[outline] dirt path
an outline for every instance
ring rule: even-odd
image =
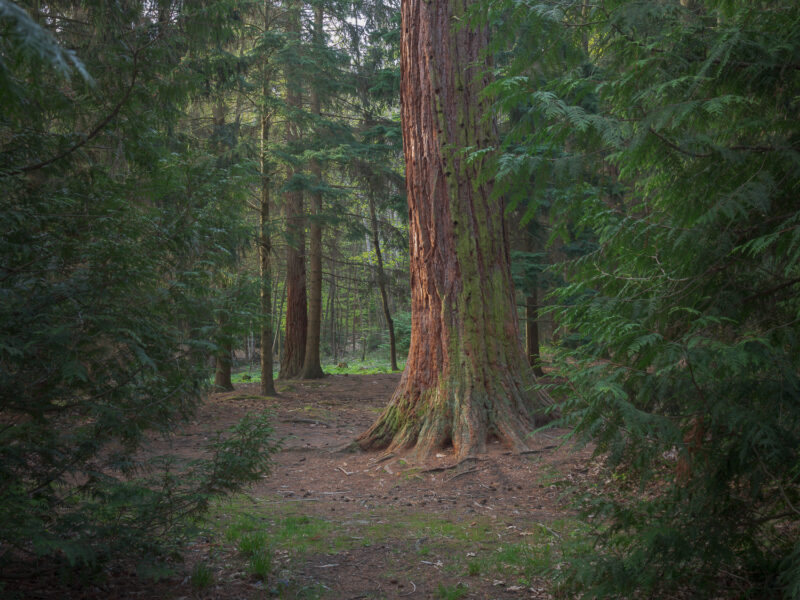
[[[213,509],[208,532],[189,547],[180,575],[147,587],[117,577],[88,591],[59,594],[63,598],[329,598],[333,599],[382,598],[502,599],[509,598],[549,598],[548,582],[538,574],[553,564],[552,545],[574,526],[555,479],[584,479],[593,474],[588,451],[570,452],[558,446],[558,430],[532,437],[528,455],[513,455],[495,444],[487,456],[456,465],[451,452],[444,451],[424,464],[412,464],[401,457],[335,451],[371,424],[393,391],[400,375],[333,375],[322,380],[279,383],[279,398],[259,398],[257,384],[239,385],[234,392],[213,395],[192,424],[174,442],[173,449],[188,456],[199,452],[213,432],[233,424],[248,412],[271,410],[277,435],[284,440],[271,476],[242,496]],[[255,557],[263,550],[269,565],[259,565]],[[253,573],[259,569],[270,574],[265,579]],[[150,448],[157,452],[167,449],[156,444]]]

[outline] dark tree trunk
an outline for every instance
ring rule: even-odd
[[[485,451],[487,440],[495,438],[514,450],[526,449],[525,436],[542,417],[550,398],[531,389],[535,381],[521,344],[510,269],[508,232],[502,204],[492,197],[490,185],[479,178],[480,160],[469,164],[460,152],[467,148],[483,149],[496,144],[495,126],[483,117],[488,108],[479,95],[488,82],[482,72],[489,31],[468,29],[466,11],[470,0],[408,0],[402,4],[401,65],[401,109],[410,223],[410,259],[412,302],[411,344],[406,368],[387,408],[372,427],[360,436],[359,443],[365,449],[410,449],[421,458],[451,444],[458,459]]]
[[[291,165],[287,170],[287,178],[290,183],[290,189],[286,194],[285,208],[287,237],[286,267],[287,271],[286,290],[286,330],[279,377],[283,379],[300,377],[303,367],[308,323],[307,313],[305,251],[305,225],[303,201],[303,191],[292,188],[292,180],[297,172]],[[302,108],[302,98],[299,77],[294,67],[290,66],[286,70],[286,103],[290,110],[298,110]],[[287,35],[291,38],[300,38],[300,8],[297,0],[292,0],[288,6],[288,16]],[[286,129],[286,141],[290,151],[298,144],[299,134],[296,124],[289,118]]]
[[[377,262],[377,280],[381,298],[383,313],[388,331],[390,343],[390,358],[392,371],[399,371],[396,358],[396,346],[394,326],[390,311],[381,251],[380,249],[378,223],[375,207],[374,198],[369,193],[368,200],[370,215],[373,244],[375,249]]]
[[[261,379],[260,390],[262,395],[275,395],[276,391],[274,386],[272,348],[273,333],[272,324],[272,288],[270,213],[270,165],[267,152],[270,128],[270,117],[267,111],[266,103],[269,92],[269,79],[265,71],[262,83],[262,99],[264,106],[261,111],[261,146],[260,161],[261,189],[259,219],[259,238],[258,242],[260,274],[260,307],[262,322],[260,334],[261,344]],[[265,31],[269,25],[269,4],[265,2]]]
[[[534,372],[537,377],[543,376],[544,374],[539,363],[540,359],[538,300],[537,288],[533,287],[526,299],[526,346],[529,363],[533,368]]]
[[[302,373],[302,379],[315,379],[325,377],[320,364],[321,313],[322,303],[322,226],[320,220],[322,216],[322,194],[316,190],[311,196],[313,218],[310,229],[310,251],[309,255],[310,269],[308,315],[308,326]],[[314,11],[315,16],[314,37],[317,44],[322,44],[322,32],[323,20],[322,5],[316,4]],[[321,113],[321,104],[318,90],[312,87],[310,103],[312,113],[318,117]],[[321,185],[321,166],[319,161],[315,159],[311,163],[311,173],[317,186]]]
[[[230,344],[220,344],[221,350],[215,355],[215,373],[214,386],[216,389],[230,391],[234,389],[231,379],[231,375],[232,365]]]
[[[536,376],[541,378],[544,374],[540,364],[539,312],[538,293],[538,275],[537,279],[529,289],[526,298],[526,310],[525,314],[526,326],[526,352],[529,363],[532,367]],[[532,221],[527,227],[523,228],[522,234],[525,240],[524,248],[530,254],[542,250],[537,230],[536,221]]]
[[[215,388],[223,390],[234,390],[231,380],[232,352],[230,340],[219,341],[220,350],[215,354]],[[218,156],[218,160],[222,160],[227,146],[223,141],[223,135],[226,117],[226,105],[221,98],[212,108],[213,132],[213,146]],[[229,335],[225,330],[228,320],[227,313],[222,312],[218,318],[218,324],[221,336]]]

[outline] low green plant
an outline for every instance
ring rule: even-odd
[[[249,567],[251,572],[263,580],[267,580],[272,568],[272,555],[269,548],[266,547],[251,554],[249,558]]]
[[[798,93],[797,50],[800,46],[800,2],[777,0],[756,4],[743,0],[664,1],[614,0],[594,4],[578,0],[541,0],[533,3],[501,0],[479,3],[489,22],[504,24],[493,41],[515,49],[488,92],[507,113],[506,146],[497,160],[496,191],[530,203],[529,218],[546,206],[559,249],[582,242],[582,254],[554,268],[568,282],[551,297],[555,322],[572,339],[556,347],[553,357],[562,424],[573,427],[573,437],[591,445],[618,473],[612,494],[586,494],[582,516],[594,525],[594,546],[577,550],[554,576],[583,597],[799,598],[800,594],[800,242]]]
[[[440,600],[458,600],[463,597],[468,593],[468,588],[460,583],[454,586],[447,586],[441,583],[437,585],[436,597]]]
[[[202,562],[198,562],[193,569],[190,578],[192,585],[199,590],[203,590],[211,586],[214,581],[214,577],[212,569],[206,564]]]

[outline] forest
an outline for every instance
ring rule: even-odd
[[[0,0],[0,598],[567,599],[800,599],[800,2],[786,0]]]

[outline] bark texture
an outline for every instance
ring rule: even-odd
[[[232,366],[231,355],[231,349],[229,344],[220,344],[222,350],[215,356],[215,372],[214,387],[219,390],[224,390],[229,391],[234,389],[231,379],[231,370]]]
[[[489,31],[461,27],[469,21],[465,14],[470,0],[408,0],[402,3],[401,70],[401,107],[410,225],[410,258],[412,301],[411,345],[405,371],[391,401],[377,422],[357,440],[364,449],[411,449],[421,458],[451,444],[459,458],[484,452],[487,441],[495,437],[513,450],[525,449],[525,438],[550,400],[530,389],[535,380],[520,340],[510,268],[509,240],[502,202],[491,199],[491,183],[479,181],[480,160],[469,164],[462,154],[465,148],[485,148],[496,143],[494,123],[484,118],[487,107],[479,95],[488,82],[483,73]]]
[[[399,371],[396,358],[396,341],[393,321],[390,310],[386,285],[386,280],[380,246],[378,223],[374,199],[371,193],[368,196],[368,203],[370,215],[372,239],[376,254],[377,264],[377,281],[379,288],[381,299],[383,312],[389,334],[391,371]]]
[[[311,220],[309,258],[310,268],[308,314],[308,322],[304,362],[301,375],[303,379],[315,379],[325,377],[320,362],[321,315],[322,303],[322,194],[318,191],[314,191],[311,196],[313,220]],[[315,18],[314,35],[316,44],[322,44],[322,37],[323,17],[322,6],[318,4],[314,9]],[[319,91],[314,87],[311,92],[310,104],[312,115],[321,116],[321,105]],[[314,159],[311,163],[311,173],[317,186],[321,185],[322,175],[320,160]]]
[[[260,390],[262,395],[275,395],[276,391],[274,386],[272,348],[273,341],[272,320],[272,295],[271,282],[272,278],[271,257],[270,204],[270,183],[271,170],[267,152],[270,132],[270,116],[267,111],[266,102],[269,92],[269,77],[265,71],[262,83],[262,99],[265,105],[262,109],[261,122],[260,184],[259,237],[258,241],[260,276],[260,310],[263,319],[260,332],[261,350],[261,379]],[[269,4],[265,4],[265,30],[269,22]]]
[[[285,195],[285,208],[287,239],[286,264],[287,273],[286,286],[286,328],[283,355],[281,361],[279,377],[283,379],[299,377],[302,371],[306,344],[307,328],[305,245],[305,225],[302,189],[292,189],[291,182],[297,171],[290,165],[287,169],[287,178],[290,182],[289,189]],[[293,65],[286,68],[286,102],[290,110],[302,108],[302,97],[299,78]],[[287,7],[287,37],[300,38],[300,4],[293,0]],[[287,122],[286,139],[288,148],[292,149],[299,142],[299,130],[290,118]]]
[[[538,294],[535,287],[526,298],[526,351],[529,363],[532,367],[536,376],[540,378],[544,374],[539,363],[540,359],[540,352],[538,302]]]

